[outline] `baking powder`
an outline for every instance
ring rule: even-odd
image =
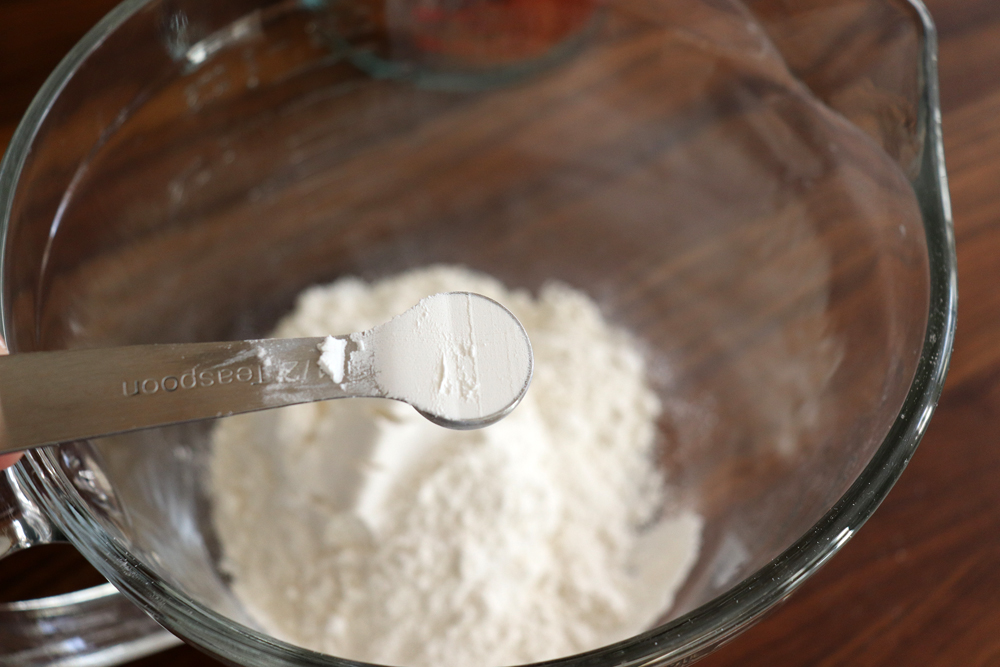
[[[451,422],[467,422],[495,418],[509,410],[524,392],[530,382],[532,367],[531,347],[523,327],[510,312],[494,301],[483,296],[466,292],[439,293],[420,300],[415,306],[370,330],[351,334],[352,351],[347,356],[345,340],[328,336],[321,345],[320,365],[330,377],[350,392],[350,387],[343,383],[346,365],[349,376],[366,384],[372,380],[383,396],[403,401],[424,412]]]

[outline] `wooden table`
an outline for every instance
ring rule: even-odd
[[[1000,3],[995,0],[927,0],[941,33],[940,60],[945,139],[958,246],[961,309],[952,367],[940,406],[918,453],[882,507],[843,551],[767,619],[698,665],[714,667],[874,665],[947,666],[1000,665],[1000,444],[995,436],[1000,420],[1000,184]],[[5,146],[33,94],[66,51],[117,0],[3,0],[0,4],[0,146]],[[13,599],[99,579],[68,550],[48,548],[19,554],[0,565],[0,599]],[[133,663],[147,666],[172,664],[203,665],[218,664],[185,646]]]

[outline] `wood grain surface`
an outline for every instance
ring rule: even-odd
[[[827,565],[784,604],[756,626],[700,663],[706,667],[885,665],[955,666],[1000,665],[1000,446],[996,435],[1000,406],[1000,202],[1000,3],[995,0],[928,0],[940,33],[940,61],[945,140],[958,246],[960,309],[957,340],[950,375],[939,407],[921,447],[890,496],[861,532]],[[58,61],[96,21],[116,4],[115,0],[0,0],[0,148],[6,145],[31,98]],[[69,547],[48,547],[15,555],[0,564],[0,600],[13,600],[72,589],[101,580]],[[133,663],[137,665],[213,665],[218,663],[185,646]]]

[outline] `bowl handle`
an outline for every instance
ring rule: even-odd
[[[118,665],[178,644],[179,640],[161,627],[108,583],[76,592],[40,599],[0,604],[0,665],[24,667],[58,664],[84,664],[95,667]],[[10,470],[0,472],[0,560],[21,548],[66,541],[20,486]]]

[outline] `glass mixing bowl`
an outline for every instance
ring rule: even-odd
[[[130,0],[111,13],[67,56],[34,100],[0,167],[2,327],[12,353],[65,348],[265,336],[303,288],[348,274],[373,279],[431,263],[463,264],[530,291],[555,278],[591,294],[608,319],[633,331],[646,352],[650,379],[662,401],[660,464],[680,503],[705,516],[704,541],[697,564],[660,624],[631,639],[551,664],[681,665],[713,649],[786,596],[839,549],[874,511],[913,454],[941,391],[955,324],[956,276],[937,105],[934,31],[926,10],[916,0],[733,0],[576,0],[425,2],[423,14],[404,0]],[[252,665],[348,664],[265,636],[234,598],[220,569],[203,476],[210,424],[194,424],[31,452],[3,477],[0,553],[65,537],[115,586],[0,607],[0,653],[4,664],[41,664],[61,658],[106,665],[160,648],[174,641],[142,612],[184,640],[233,663]]]

